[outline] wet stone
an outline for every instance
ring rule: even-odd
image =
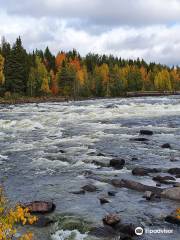
[[[106,215],[103,219],[103,223],[110,226],[114,226],[118,223],[120,222],[120,217],[116,214],[108,214],[110,215]]]
[[[149,130],[140,130],[140,135],[153,135],[153,131]]]
[[[118,193],[115,191],[108,191],[108,195],[110,196],[114,196]]]
[[[161,148],[167,148],[171,149],[171,145],[168,143],[166,143],[162,145]]]
[[[123,168],[125,164],[125,160],[124,159],[120,159],[116,158],[118,159],[111,159],[110,162],[110,166],[114,168],[119,170]]]
[[[97,187],[92,184],[89,184],[84,186],[83,185],[82,190],[89,192],[96,192],[97,191]]]

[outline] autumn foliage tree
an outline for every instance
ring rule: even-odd
[[[143,59],[132,60],[132,59],[127,60],[109,55],[110,56],[90,53],[83,57],[74,49],[68,52],[60,51],[55,57],[48,47],[43,51],[37,49],[31,53],[27,53],[22,44],[20,36],[12,46],[4,39],[3,40],[0,49],[0,96],[8,92],[13,95],[15,94],[32,96],[51,95],[57,95],[70,97],[76,99],[82,96],[85,97],[94,96],[101,97],[120,96],[124,95],[129,91],[176,91],[180,90],[180,70],[179,66],[170,68],[170,67],[152,62],[147,64]]]
[[[165,69],[163,69],[163,70],[157,73],[155,77],[154,84],[155,84],[155,88],[156,90],[165,91],[170,91],[172,90],[171,79],[170,81],[170,76],[169,72]]]
[[[37,217],[33,216],[29,213],[29,210],[18,205],[12,208],[8,206],[8,202],[6,198],[5,197],[4,192],[2,188],[0,188],[0,240],[13,240],[17,232],[16,224],[21,223],[22,225],[29,224],[31,225],[37,221]],[[33,238],[33,234],[29,232],[29,233],[24,234],[17,239],[19,240],[32,240]]]

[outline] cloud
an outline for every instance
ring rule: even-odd
[[[180,20],[180,1],[178,0],[134,0],[90,0],[68,0],[33,0],[29,1],[19,0],[1,0],[1,7],[5,9],[9,14],[22,15],[27,15],[31,17],[43,17],[47,16],[70,19],[81,19],[86,21],[90,23],[105,25],[133,25],[138,24],[142,25],[155,23],[158,24],[168,23],[172,23],[176,22]]]
[[[60,50],[67,50],[75,48],[83,55],[89,52],[112,54],[126,58],[143,58],[147,61],[152,61],[159,62],[171,65],[179,63],[180,41],[180,0],[135,0],[93,0],[89,1],[75,0],[35,0],[28,1],[16,0],[1,0],[0,21],[0,36],[5,36],[9,41],[13,42],[17,36],[21,35],[23,39],[24,45],[29,51],[36,48],[43,49],[48,45],[52,52],[56,53]]]

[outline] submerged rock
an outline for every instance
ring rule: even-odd
[[[115,191],[108,191],[108,195],[111,196],[115,196],[117,192]]]
[[[55,221],[47,217],[42,216],[38,216],[37,221],[32,225],[34,226],[42,228],[40,227],[46,227],[55,222]]]
[[[89,184],[84,186],[83,185],[82,190],[89,192],[96,192],[97,191],[97,187],[92,184]]]
[[[153,196],[154,198],[154,193],[150,191],[146,191],[143,196],[143,198],[145,198],[147,200],[152,200]]]
[[[169,215],[165,217],[165,221],[166,221],[170,223],[180,225],[180,209],[178,209],[174,211]]]
[[[119,170],[123,168],[125,164],[125,160],[124,159],[120,159],[116,158],[118,159],[111,159],[110,162],[110,166],[114,168]]]
[[[156,173],[160,172],[160,170],[155,168],[152,169],[150,168],[137,167],[132,170],[132,174],[138,176],[144,176],[149,174],[150,173]]]
[[[153,131],[149,130],[140,130],[140,135],[153,135]]]
[[[82,190],[76,191],[70,192],[70,193],[78,195],[83,194],[85,194],[85,190],[81,189]]]
[[[133,141],[146,142],[150,140],[146,138],[145,138],[132,138],[129,140]]]
[[[109,167],[110,165],[108,160],[108,162],[104,160],[93,160],[92,163],[98,166],[103,167]]]
[[[171,175],[175,175],[180,174],[180,168],[172,168],[168,170],[168,173],[173,174]]]
[[[59,229],[74,231],[72,230],[78,230],[81,234],[86,233],[90,231],[92,227],[92,223],[84,219],[80,216],[73,215],[69,214],[63,214],[59,216],[57,220],[56,218],[57,225]]]
[[[54,211],[56,207],[54,203],[53,202],[39,201],[36,201],[32,202],[23,204],[23,208],[24,207],[28,208],[30,213],[44,214],[53,212]]]
[[[106,155],[104,154],[100,152],[100,153],[97,154],[97,156],[101,156],[104,157]]]
[[[168,143],[166,143],[162,145],[161,148],[167,148],[171,149],[171,145]]]
[[[90,230],[89,235],[90,235],[94,236],[98,238],[109,239],[117,237],[117,233],[111,226],[105,225],[103,226],[98,226],[94,227]]]
[[[173,181],[177,180],[173,177],[171,176],[158,176],[160,175],[153,177],[153,180],[163,184],[171,184],[176,183]]]
[[[118,223],[120,222],[120,217],[116,214],[110,214],[106,216],[103,218],[103,223],[110,226],[114,226]]]
[[[180,182],[177,182],[173,184],[173,187],[180,187]]]
[[[107,198],[103,197],[101,197],[99,198],[101,205],[102,203],[102,205],[110,202]]]
[[[132,224],[124,224],[120,222],[116,225],[115,224],[115,228],[120,234],[120,236],[132,237],[135,236],[135,229],[136,227]],[[124,234],[126,235],[123,235]]]

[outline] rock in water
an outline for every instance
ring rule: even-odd
[[[83,185],[82,190],[89,192],[96,192],[97,191],[97,187],[92,184],[89,184],[84,186]]]
[[[172,168],[168,170],[168,173],[175,175],[180,174],[180,168]]]
[[[170,215],[166,216],[165,221],[169,222],[170,223],[180,225],[180,209],[176,209],[178,210],[172,212]]]
[[[108,239],[113,239],[115,238],[116,240],[117,235],[116,231],[110,226],[106,225],[104,226],[96,226],[92,228],[88,234],[91,236],[91,235],[101,239],[101,238],[105,239],[103,238]]]
[[[23,204],[23,208],[24,207],[28,208],[30,213],[44,214],[53,212],[54,211],[56,207],[54,203],[50,202],[42,201],[36,201],[32,202]]]
[[[152,186],[145,185],[141,183],[130,180],[124,179],[119,180],[117,179],[113,179],[112,181],[111,179],[111,184],[116,187],[123,188],[123,187],[129,189],[135,190],[141,192],[151,191],[152,192],[158,196],[159,196],[162,191],[162,190],[163,189]]]
[[[120,217],[116,214],[110,214],[106,216],[103,218],[103,223],[110,226],[114,226],[118,223],[120,222]]]
[[[103,197],[102,197],[98,199],[100,200],[100,202],[102,205],[110,202],[109,201],[107,198]]]
[[[113,159],[111,160],[110,161],[110,166],[114,168],[119,170],[123,168],[125,164],[125,160],[123,159]]]
[[[85,190],[81,189],[82,190],[76,191],[70,192],[70,193],[78,195],[83,194],[85,194]]]
[[[173,184],[173,187],[180,187],[180,182],[177,182]]]
[[[146,191],[143,196],[143,198],[146,198],[146,200],[150,200],[154,197],[154,193],[153,193],[150,191]]]
[[[34,226],[42,228],[40,227],[46,227],[55,222],[53,220],[43,216],[38,216],[38,217],[37,221],[33,224]]]
[[[180,187],[171,187],[173,188],[168,188],[162,191],[161,195],[162,197],[174,200],[180,201]]]
[[[108,191],[108,195],[111,196],[115,196],[117,192],[115,191]]]
[[[153,131],[149,130],[140,130],[140,135],[153,135]]]
[[[162,145],[161,148],[167,148],[171,149],[171,145],[168,143],[166,143]]]
[[[146,138],[132,138],[129,140],[134,141],[145,142],[150,141]]]
[[[144,176],[149,174],[150,173],[156,173],[160,172],[160,170],[155,168],[152,169],[150,168],[137,167],[132,170],[132,174],[138,176]]]
[[[171,184],[176,183],[173,181],[177,180],[173,177],[171,176],[158,176],[160,175],[153,177],[153,180],[163,184]]]
[[[132,224],[124,224],[120,222],[120,224],[119,222],[116,226],[115,224],[115,228],[119,233],[120,231],[120,236],[123,234],[121,233],[125,234],[125,235],[130,237],[131,235],[131,237],[135,236],[135,229],[136,227]]]

